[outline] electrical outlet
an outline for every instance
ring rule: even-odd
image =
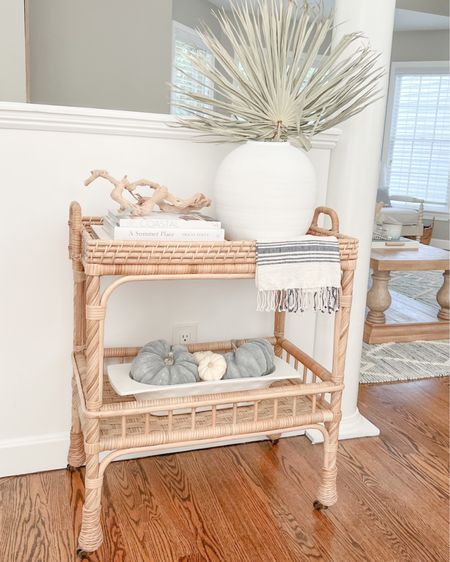
[[[173,344],[177,344],[186,345],[191,343],[195,343],[197,340],[198,327],[198,323],[187,323],[183,324],[178,324],[174,325],[173,330]]]

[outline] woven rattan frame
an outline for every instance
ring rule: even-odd
[[[338,220],[335,211],[325,208],[317,208],[309,233],[315,235],[336,235],[339,241],[342,273],[341,294],[341,308],[335,315],[333,359],[331,372],[284,338],[285,312],[275,312],[274,335],[267,338],[274,347],[276,355],[283,358],[302,374],[300,380],[259,390],[137,402],[131,397],[120,398],[113,392],[104,376],[104,362],[109,361],[128,361],[138,353],[139,347],[103,348],[104,321],[109,297],[115,289],[125,283],[137,281],[171,279],[251,278],[255,273],[255,241],[203,243],[158,243],[99,240],[91,228],[91,224],[101,224],[101,219],[94,217],[83,218],[79,204],[72,203],[70,209],[70,237],[69,252],[73,267],[74,282],[73,395],[71,439],[68,460],[70,469],[86,464],[85,499],[79,545],[80,551],[93,552],[103,543],[100,519],[101,493],[104,472],[108,464],[118,456],[137,451],[159,450],[185,445],[216,443],[236,437],[268,436],[273,442],[286,431],[314,428],[322,432],[324,439],[324,454],[316,505],[329,506],[336,502],[336,462],[343,378],[351,302],[353,277],[357,255],[357,241],[339,234]],[[193,344],[189,350],[209,349],[215,351],[226,351],[246,340]],[[102,293],[100,288],[101,275],[119,276]],[[331,218],[331,230],[325,230],[317,226],[320,213]],[[151,416],[153,412],[167,411],[167,416]],[[180,408],[189,413],[173,415]],[[107,455],[100,461],[100,453],[106,451]],[[243,402],[250,405],[237,407]]]

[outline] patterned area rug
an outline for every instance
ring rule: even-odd
[[[443,282],[442,272],[436,271],[424,271],[422,272],[392,272],[389,284],[389,288],[397,292],[414,299],[425,303],[433,307],[438,311],[438,305],[436,299],[436,295]]]
[[[404,343],[388,343],[371,345],[363,343],[360,383],[374,383],[403,381],[450,375],[450,348],[449,341],[439,340],[441,341],[420,341]],[[442,283],[442,272],[426,271],[424,272],[393,272],[389,287],[393,290],[432,306],[438,309],[435,295]]]

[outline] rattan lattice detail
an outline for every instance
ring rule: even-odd
[[[92,224],[102,224],[102,219],[98,217],[83,218],[82,239],[82,258],[85,265],[114,266],[159,266],[159,270],[149,271],[145,273],[162,271],[161,267],[166,266],[163,273],[222,273],[251,274],[255,272],[256,250],[256,241],[191,242],[160,242],[105,240],[98,239],[91,227]],[[341,259],[343,263],[357,259],[357,240],[315,227],[311,227],[308,234],[323,235],[337,235],[339,240]],[[142,271],[138,269],[130,273],[141,273]],[[127,272],[122,268],[118,274]],[[179,268],[170,270],[170,266]]]

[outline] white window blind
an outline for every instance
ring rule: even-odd
[[[188,57],[192,54],[199,56],[212,65],[214,62],[214,57],[207,49],[196,32],[190,28],[174,21],[173,28],[172,57],[172,81],[174,85],[181,86],[189,91],[209,96],[213,95],[213,82],[207,78],[193,68]],[[172,91],[171,98],[171,112],[177,115],[190,115],[189,111],[174,105],[180,103],[186,104],[192,106],[213,108],[210,104],[206,104],[195,101],[182,94]]]
[[[406,195],[424,199],[428,207],[447,209],[449,198],[450,130],[450,75],[445,70],[428,66],[413,69],[407,66],[394,70],[391,85],[391,111],[390,126],[385,135],[385,181],[390,195]]]

